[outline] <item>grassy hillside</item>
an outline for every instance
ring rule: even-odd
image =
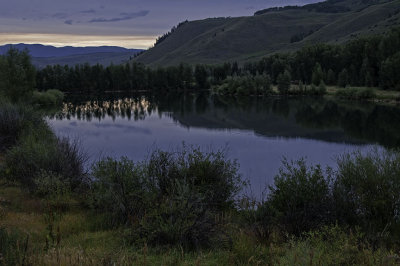
[[[182,62],[189,63],[219,63],[227,61],[236,61],[243,62],[259,58],[271,53],[294,50],[310,43],[325,42],[340,43],[359,36],[381,33],[393,26],[400,25],[400,0],[389,1],[385,0],[354,0],[350,1],[338,0],[330,0],[322,3],[307,5],[303,7],[292,7],[263,10],[250,17],[226,18],[213,18],[183,23],[154,47],[139,56],[134,60],[151,65],[175,65]]]

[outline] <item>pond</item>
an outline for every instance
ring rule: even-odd
[[[183,142],[187,145],[197,145],[206,150],[226,149],[228,158],[239,160],[241,175],[250,181],[252,194],[260,195],[268,184],[272,184],[274,176],[278,173],[283,157],[293,161],[303,157],[310,163],[334,167],[336,158],[342,154],[359,150],[365,152],[375,145],[393,148],[400,146],[400,108],[366,103],[347,102],[321,98],[248,98],[242,99],[226,97],[211,96],[205,93],[193,94],[167,94],[158,96],[146,94],[123,95],[114,93],[97,96],[70,95],[66,98],[62,111],[48,118],[49,123],[57,134],[79,139],[93,161],[105,156],[117,157],[126,156],[133,160],[143,160],[154,149],[174,150],[180,147]]]

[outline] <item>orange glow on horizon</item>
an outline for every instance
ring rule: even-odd
[[[139,36],[117,35],[84,35],[62,34],[52,34],[30,33],[0,33],[0,45],[9,44],[16,44],[20,43],[31,44],[38,44],[49,45],[58,47],[67,46],[117,46],[129,48],[147,49],[155,43],[156,36]]]

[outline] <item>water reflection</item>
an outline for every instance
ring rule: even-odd
[[[94,160],[103,155],[116,157],[127,156],[133,160],[143,160],[155,146],[162,149],[174,149],[184,141],[188,145],[198,145],[206,149],[216,149],[228,146],[230,158],[237,159],[241,167],[240,171],[245,178],[249,178],[254,192],[259,195],[267,184],[271,184],[280,167],[282,158],[295,159],[306,156],[309,163],[334,166],[336,156],[356,150],[366,151],[376,144],[388,147],[400,147],[400,113],[398,108],[365,103],[344,102],[317,98],[248,98],[242,99],[212,96],[205,94],[129,95],[106,94],[98,96],[73,95],[68,97],[61,112],[49,117],[49,121],[58,135],[78,136]]]
[[[92,120],[101,121],[110,117],[114,122],[118,118],[137,121],[156,114],[160,117],[168,117],[178,124],[187,128],[201,128],[218,130],[235,129],[252,131],[258,135],[268,137],[301,138],[320,140],[330,142],[356,144],[378,144],[392,148],[400,146],[400,110],[396,107],[378,105],[371,103],[362,103],[328,100],[320,98],[239,98],[212,96],[205,94],[169,94],[160,96],[152,95],[117,95],[83,96],[70,96],[60,112],[50,118],[60,120],[66,119],[91,122]]]

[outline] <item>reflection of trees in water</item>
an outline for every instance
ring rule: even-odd
[[[352,102],[341,102],[327,101],[317,104],[304,106],[297,111],[296,116],[296,120],[301,124],[308,127],[319,128],[334,128],[332,127],[342,128],[345,132],[353,137],[370,142],[378,143],[387,147],[392,148],[400,147],[400,109],[395,107],[371,104],[371,103],[359,104]]]
[[[151,104],[144,96],[140,98],[126,98],[115,100],[103,101],[105,100],[99,100],[87,101],[83,103],[77,104],[70,102],[64,104],[62,111],[55,115],[55,119],[69,119],[74,118],[81,120],[92,121],[93,119],[100,120],[110,117],[114,120],[118,117],[125,118],[129,120],[133,119],[135,120],[143,120],[155,110],[155,106]]]
[[[301,128],[320,130],[340,130],[349,136],[364,141],[378,143],[390,147],[400,147],[400,110],[395,107],[382,106],[369,103],[359,103],[342,101],[338,102],[321,98],[248,98],[223,97],[202,93],[192,94],[172,93],[157,95],[104,95],[83,99],[81,95],[76,99],[72,98],[63,107],[62,111],[55,115],[55,119],[75,119],[90,121],[94,119],[100,120],[110,117],[114,120],[118,117],[135,120],[142,120],[156,112],[161,116],[167,116],[178,122],[183,122],[179,119],[187,118],[184,122],[187,126],[202,122],[190,120],[194,117],[212,118],[215,127],[225,128],[227,125],[223,118],[215,116],[215,113],[221,113],[235,121],[232,125],[239,124],[261,134],[269,128],[264,123],[264,118],[273,114],[276,120],[280,118],[285,124],[294,123]],[[211,120],[204,119],[205,123],[199,126],[209,127],[206,123]]]

